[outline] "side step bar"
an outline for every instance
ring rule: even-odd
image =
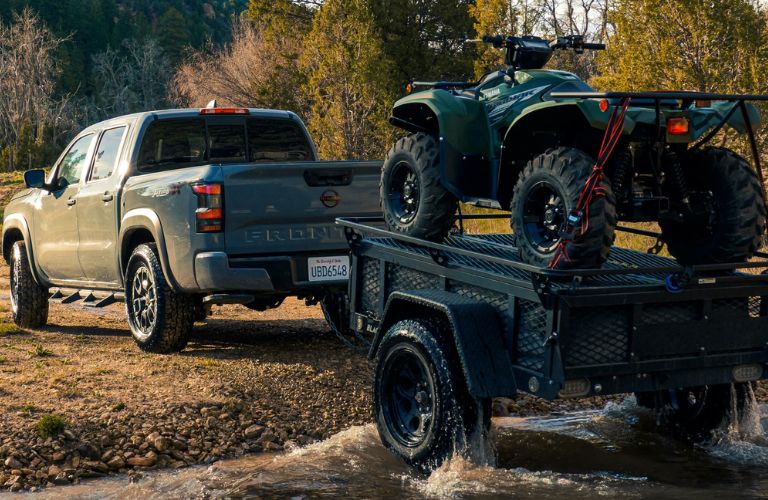
[[[69,304],[81,300],[84,306],[99,308],[108,306],[117,302],[123,302],[125,297],[123,292],[100,291],[59,288],[53,288],[49,290],[50,295],[49,300],[63,304]]]

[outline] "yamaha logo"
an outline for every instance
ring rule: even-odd
[[[321,195],[320,199],[323,205],[328,208],[333,208],[337,206],[341,200],[341,196],[337,192],[333,190],[327,190]]]

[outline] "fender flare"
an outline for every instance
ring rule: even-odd
[[[125,270],[122,263],[127,261],[130,256],[125,254],[126,251],[125,246],[126,239],[130,234],[138,229],[143,229],[149,231],[153,238],[157,248],[158,256],[164,276],[167,282],[174,291],[178,291],[180,288],[171,272],[163,229],[159,216],[152,210],[148,208],[138,208],[127,211],[121,221],[118,239],[120,244],[118,256],[121,274],[125,283]]]
[[[6,254],[6,241],[8,234],[11,230],[17,230],[21,232],[25,247],[33,278],[36,283],[41,286],[49,286],[43,278],[34,258],[34,253],[32,241],[28,223],[22,214],[16,213],[6,216],[3,226],[3,256],[7,263],[9,260],[9,255]]]
[[[451,328],[450,335],[453,341],[466,382],[469,393],[476,398],[487,398],[504,395],[512,395],[518,391],[508,349],[504,342],[505,334],[503,323],[496,310],[489,304],[469,299],[454,293],[436,290],[418,290],[416,291],[396,291],[389,296],[381,324],[372,342],[369,354],[371,360],[377,356],[382,340],[391,326],[403,319],[433,316],[437,314],[445,318]]]

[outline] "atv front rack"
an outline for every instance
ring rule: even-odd
[[[478,280],[495,279],[512,280],[522,283],[533,284],[535,289],[556,289],[562,292],[588,287],[591,291],[603,290],[607,293],[628,293],[643,290],[665,290],[672,293],[714,285],[753,288],[755,296],[765,294],[768,283],[768,253],[758,252],[752,262],[709,264],[683,267],[671,258],[613,246],[610,258],[603,268],[559,270],[537,267],[521,261],[512,234],[459,234],[450,236],[440,243],[423,240],[382,229],[384,220],[378,216],[357,218],[340,218],[335,222],[343,227],[353,253],[362,245],[382,246],[412,255],[419,254],[446,268],[446,272],[455,268],[471,268],[476,271]],[[621,226],[617,230],[640,235],[659,238],[659,233]],[[506,215],[463,215],[464,220],[498,218]],[[760,275],[756,271],[764,270]]]

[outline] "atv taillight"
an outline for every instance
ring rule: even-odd
[[[195,212],[196,224],[197,232],[219,232],[223,231],[224,224],[223,201],[223,186],[218,183],[202,183],[192,185],[192,189],[197,197],[197,208]]]
[[[669,118],[667,121],[667,133],[671,135],[686,135],[689,131],[689,119],[682,117],[676,118]]]

